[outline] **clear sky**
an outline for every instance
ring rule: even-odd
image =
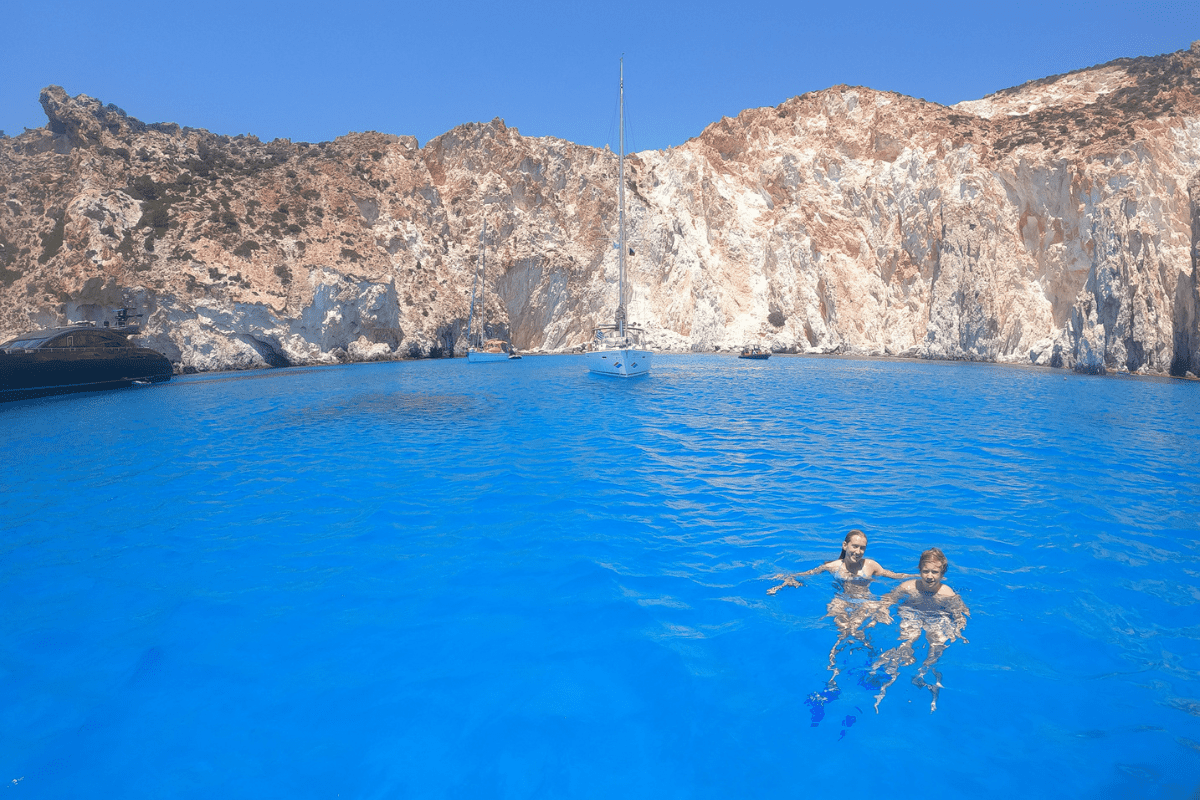
[[[861,85],[951,104],[1042,77],[1125,57],[1177,51],[1200,38],[1200,2],[1112,2],[1108,0],[911,3],[753,0],[583,3],[576,0],[531,0],[525,3],[344,0],[337,2],[232,0],[186,3],[163,0],[5,0],[0,58],[0,128],[12,136],[47,122],[37,99],[42,87],[53,84],[115,104],[145,122],[174,122],[223,134],[322,142],[354,130],[413,135],[422,143],[460,124],[500,117],[527,136],[554,136],[589,145],[615,144],[618,59],[624,54],[631,151],[678,145],[724,116],[837,84]]]

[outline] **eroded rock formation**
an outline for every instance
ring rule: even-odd
[[[626,163],[631,319],[648,327],[653,347],[679,351],[729,350],[754,341],[787,352],[884,354],[1061,366],[1087,372],[1200,373],[1200,42],[1187,51],[1117,62],[1041,80],[952,107],[858,87],[836,87],[721,120],[678,148],[633,154]],[[484,215],[488,218],[488,333],[509,336],[521,350],[572,351],[587,344],[593,324],[610,321],[616,304],[616,156],[553,138],[525,138],[499,121],[461,126],[419,147],[413,138],[365,132],[318,144],[222,137],[172,124],[143,124],[110,105],[51,86],[41,94],[49,125],[0,142],[0,336],[77,319],[112,320],[123,305],[143,313],[144,341],[184,367],[210,369],[446,355],[461,352]]]

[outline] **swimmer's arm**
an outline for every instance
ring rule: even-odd
[[[871,620],[868,627],[877,623],[890,624],[892,620],[889,610],[891,606],[901,601],[907,594],[900,586],[876,600],[868,602],[868,609]]]
[[[944,605],[951,616],[957,638],[961,638],[964,643],[969,641],[962,635],[962,631],[966,626],[969,610],[959,595],[951,590],[951,595]]]
[[[774,575],[769,579],[782,581],[778,585],[774,586],[767,590],[767,594],[775,594],[779,589],[790,586],[795,587],[803,586],[803,582],[797,579],[816,574],[829,569],[829,562],[809,570],[797,573],[782,573]]]
[[[884,568],[876,562],[876,569],[875,574],[892,579],[901,580],[913,579],[919,577],[919,575],[913,574],[898,573]]]
[[[831,569],[831,565],[839,563],[838,560],[824,563],[813,568],[799,573],[795,573],[793,577],[804,577],[814,575]]]
[[[888,608],[893,605],[901,605],[907,603],[919,594],[914,580],[907,580],[900,584],[882,597],[879,602],[884,608]]]
[[[897,604],[910,595],[910,592],[906,590],[906,586],[902,584],[881,597],[879,601],[879,605],[886,609],[893,605]]]

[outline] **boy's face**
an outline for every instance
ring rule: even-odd
[[[940,587],[942,579],[944,575],[944,570],[940,565],[935,562],[924,562],[919,565],[919,571],[924,589],[928,591],[935,591]]]

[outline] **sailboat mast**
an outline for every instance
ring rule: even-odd
[[[479,281],[479,269],[473,270],[473,282],[468,324],[468,353],[474,345],[473,338],[473,321],[475,309],[476,294]],[[482,253],[482,242],[481,244],[481,255]]]
[[[626,311],[624,301],[624,283],[626,250],[625,235],[624,174],[625,131],[624,124],[623,56],[620,62],[620,90],[619,113],[620,126],[619,135],[619,284],[618,310],[617,315],[618,335],[623,338],[625,334]]]
[[[487,217],[484,216],[484,232],[480,240],[479,257],[482,275],[479,280],[479,345],[480,349],[484,348],[484,341],[487,337],[487,331],[483,329],[487,326]]]

